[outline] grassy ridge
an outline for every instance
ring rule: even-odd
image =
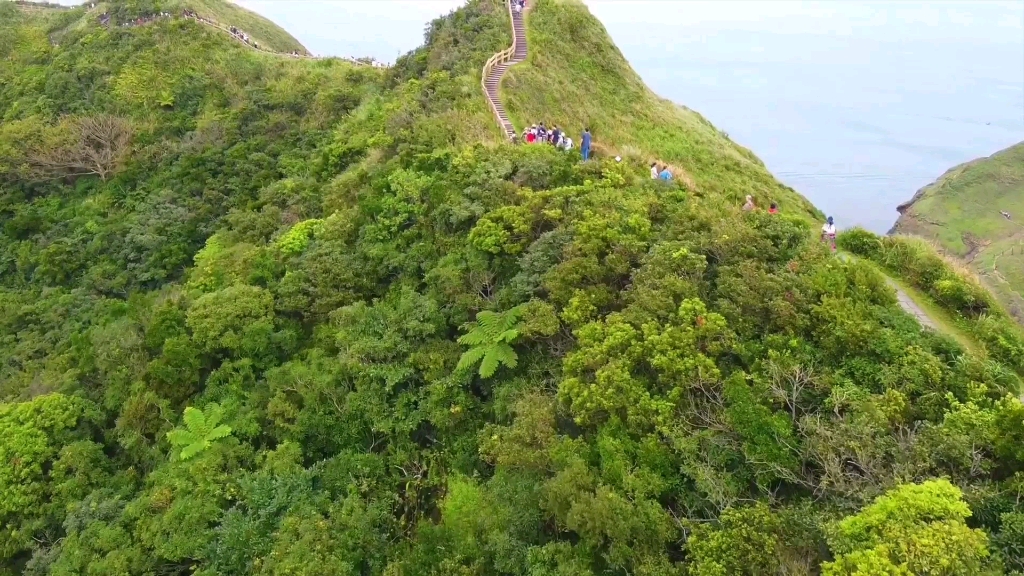
[[[664,161],[683,171],[682,179],[692,181],[698,190],[724,203],[741,204],[744,195],[752,193],[762,206],[777,200],[785,211],[819,217],[820,213],[803,197],[778,182],[751,152],[733,142],[698,113],[659,97],[649,90],[612,42],[603,26],[579,0],[539,0],[527,15],[528,61],[511,68],[502,85],[502,98],[517,128],[539,121],[562,126],[577,140],[585,125],[591,127],[596,144],[608,147],[618,154],[644,161]]]
[[[202,16],[228,26],[235,26],[247,33],[259,44],[277,52],[289,52],[293,51],[306,52],[305,47],[294,37],[271,21],[255,13],[228,2],[213,0],[180,0],[180,5],[194,10]]]
[[[305,47],[295,38],[271,21],[255,13],[229,2],[217,0],[144,0],[139,2],[129,3],[97,2],[95,8],[89,8],[87,4],[68,10],[50,9],[43,5],[18,6],[21,12],[30,14],[34,17],[51,18],[61,18],[72,27],[79,28],[94,22],[102,13],[112,13],[125,19],[160,12],[169,12],[179,16],[184,9],[192,9],[201,16],[226,26],[235,26],[249,34],[259,44],[276,52],[306,51]]]
[[[935,242],[946,252],[967,259],[974,270],[982,276],[986,283],[1019,319],[1023,317],[1024,303],[1020,295],[1024,290],[1024,165],[1024,142],[990,156],[966,163],[949,170],[935,182],[919,191],[911,202],[903,207],[902,214],[894,227],[893,232],[922,236]],[[1011,213],[1012,221],[1002,217],[1000,211]]]

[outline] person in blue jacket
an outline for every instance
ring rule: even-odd
[[[582,157],[584,161],[588,160],[590,155],[591,141],[591,134],[589,128],[585,128],[584,132],[583,132],[580,145]]]

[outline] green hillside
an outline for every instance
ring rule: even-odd
[[[577,141],[585,126],[590,128],[599,147],[609,147],[612,155],[635,158],[639,161],[669,163],[702,194],[718,196],[723,203],[741,206],[745,195],[750,194],[765,208],[775,200],[784,211],[821,217],[821,213],[796,192],[777,181],[752,152],[736,144],[698,113],[657,96],[644,84],[609,38],[602,24],[591,15],[581,0],[538,0],[527,14],[529,49],[528,62],[512,68],[503,84],[503,100],[519,128],[542,121],[564,127]]]
[[[512,71],[502,94],[518,122],[541,118],[576,129],[591,122],[600,154],[591,162],[545,145],[507,145],[480,90],[480,67],[511,42],[507,8],[497,0],[476,0],[427,26],[425,44],[385,71],[333,59],[295,59],[254,51],[216,29],[177,17],[145,20],[151,14],[197,3],[115,0],[103,9],[144,19],[145,25],[106,27],[88,10],[21,10],[0,1],[0,575],[265,576],[434,575],[629,576],[932,574],[994,575],[1024,572],[1024,406],[1021,402],[1024,340],[978,288],[929,252],[857,232],[842,236],[844,248],[864,258],[839,259],[816,239],[815,208],[774,180],[759,161],[693,113],[650,95],[582,4],[541,0],[529,16],[530,60]],[[934,298],[944,310],[970,324],[971,348],[927,329],[901,310],[879,267]],[[603,74],[560,42],[560,30],[602,56]],[[686,172],[672,182],[651,181],[646,163],[654,157]],[[782,214],[739,210],[744,193],[781,202]],[[586,90],[603,106],[576,110],[568,101]],[[207,13],[237,9],[203,0]]]
[[[979,274],[1000,300],[1019,320],[1024,321],[1024,241],[1024,142],[985,158],[975,160],[950,169],[935,182],[919,191],[911,201],[901,207],[901,216],[894,227],[893,232],[922,236],[934,242],[947,252],[963,259]],[[1007,212],[1011,218],[1007,219],[1000,212]]]

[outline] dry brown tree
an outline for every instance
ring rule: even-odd
[[[34,148],[29,155],[29,161],[40,175],[49,178],[90,175],[97,175],[104,181],[120,168],[129,153],[134,130],[130,120],[109,114],[85,117],[68,117],[61,121],[62,135],[59,143]]]

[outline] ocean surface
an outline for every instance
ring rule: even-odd
[[[829,0],[823,2],[755,1],[585,0],[638,73],[658,94],[698,111],[737,142],[753,150],[782,181],[801,192],[844,227],[860,225],[881,233],[888,230],[898,216],[894,208],[951,167],[1024,140],[1024,1],[941,1],[937,2]],[[368,56],[388,62],[421,44],[427,23],[462,4],[459,0],[233,0],[277,22],[317,55]]]

